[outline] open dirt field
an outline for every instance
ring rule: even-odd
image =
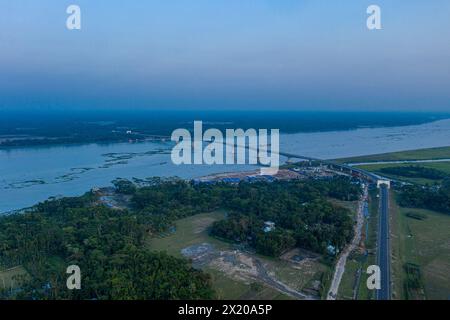
[[[149,239],[149,249],[154,250],[162,250],[177,256],[182,256],[190,259],[194,267],[203,269],[211,274],[217,290],[221,293],[224,298],[242,298],[255,299],[259,296],[269,299],[287,298],[302,299],[315,299],[319,297],[318,285],[321,275],[328,268],[320,263],[320,256],[298,249],[290,251],[278,259],[259,256],[242,248],[219,240],[209,236],[208,229],[213,222],[225,218],[225,212],[213,212],[190,217],[177,221],[175,231],[171,234],[157,238]]]

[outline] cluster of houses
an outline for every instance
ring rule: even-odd
[[[273,176],[267,175],[248,175],[250,176],[236,177],[226,177],[218,178],[204,179],[206,178],[198,179],[194,179],[191,181],[195,184],[210,184],[221,183],[234,184],[238,184],[241,182],[261,182],[259,181],[272,182],[276,180],[277,179]]]
[[[322,166],[312,167],[296,167],[292,169],[291,170],[298,174],[303,176],[306,177],[311,177],[315,179],[330,179],[334,177],[336,173],[329,170],[327,166],[324,166],[320,165]]]
[[[273,231],[275,228],[275,223],[271,221],[268,221],[264,222],[263,232],[264,231],[266,233]]]
[[[220,182],[230,184],[238,184],[241,182],[258,182],[263,181],[268,182],[272,182],[276,180],[281,180],[300,179],[311,178],[319,180],[323,180],[332,179],[336,174],[336,172],[329,170],[327,166],[322,165],[315,167],[297,167],[286,169],[282,169],[274,176],[270,175],[248,174],[249,175],[236,173],[229,176],[214,176],[201,178],[191,180],[195,184],[215,184]]]

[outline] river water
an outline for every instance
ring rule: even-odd
[[[155,176],[167,177],[176,176],[183,178],[192,178],[220,172],[255,169],[255,166],[245,165],[187,165],[177,166],[172,164],[170,155],[171,143],[163,143],[145,142],[136,144],[122,143],[106,145],[96,145],[98,144],[43,147],[35,147],[7,150],[0,150],[0,213],[31,206],[52,196],[73,196],[80,195],[94,187],[108,186],[116,178],[145,178]],[[384,128],[369,128],[345,131],[287,134],[280,136],[280,150],[286,152],[319,158],[328,159],[433,147],[450,146],[450,119],[420,125]]]

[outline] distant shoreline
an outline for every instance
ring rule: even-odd
[[[19,148],[63,146],[90,144],[139,143],[151,141],[157,142],[170,140],[170,136],[173,130],[180,128],[192,129],[194,120],[202,120],[205,128],[216,128],[223,131],[227,129],[272,128],[280,129],[281,134],[288,134],[353,131],[353,130],[401,127],[431,123],[441,120],[450,119],[450,113],[386,112],[357,112],[353,113],[345,112],[319,111],[315,112],[297,111],[208,111],[201,112],[191,111],[161,111],[157,113],[149,111],[129,112],[109,110],[101,113],[77,112],[40,112],[10,111],[0,110],[0,150],[11,150]]]
[[[0,202],[0,212],[7,212],[15,209],[27,207],[56,195],[72,196],[79,195],[94,187],[109,186],[111,181],[119,177],[129,179],[144,179],[150,177],[176,177],[193,179],[209,175],[233,171],[250,171],[258,168],[250,165],[238,166],[214,166],[176,166],[170,162],[170,151],[171,143],[113,143],[105,145],[89,144],[42,147],[0,150],[0,186],[4,200]],[[280,141],[280,151],[323,159],[358,157],[357,162],[365,162],[364,155],[384,154],[390,152],[411,153],[403,150],[413,150],[446,146],[450,140],[450,120],[442,120],[428,124],[390,128],[364,129],[318,133],[282,134]],[[450,158],[449,153],[437,154],[435,149],[429,157]],[[418,159],[418,155],[412,154],[407,158]],[[289,160],[282,157],[281,162]],[[378,160],[392,160],[383,158]]]

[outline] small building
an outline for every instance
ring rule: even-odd
[[[246,181],[251,183],[259,181],[258,180],[258,178],[254,176],[246,176]]]
[[[271,182],[275,181],[275,177],[274,177],[270,175],[262,175],[261,177],[265,179],[266,181]]]
[[[212,185],[216,183],[216,181],[212,180],[195,179],[193,179],[192,182],[194,185],[198,185],[202,184],[207,185]]]
[[[264,226],[263,231],[266,233],[273,231],[275,228],[275,223],[271,221],[266,221],[265,223],[264,221]]]
[[[91,190],[92,193],[99,193],[100,192],[100,188],[96,187],[93,187]]]
[[[240,183],[241,180],[238,178],[223,178],[222,181],[223,182],[225,183],[236,184]]]
[[[336,247],[332,245],[328,245],[327,248],[328,255],[329,254],[335,256],[337,252]]]

